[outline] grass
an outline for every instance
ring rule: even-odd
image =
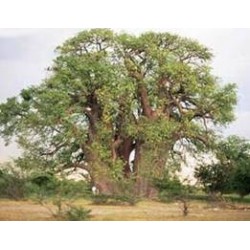
[[[110,206],[93,205],[91,201],[85,200],[79,200],[73,203],[74,205],[83,207],[91,210],[91,216],[90,220],[95,221],[250,221],[250,205],[246,203],[237,203],[237,206],[232,209],[205,202],[206,201],[191,201],[189,205],[189,215],[183,218],[182,213],[181,206],[178,202],[172,203],[163,203],[155,201],[144,201],[140,202],[135,206],[116,206],[108,205]],[[20,201],[0,200],[0,221],[54,221],[55,219],[49,210],[42,206],[32,201]],[[54,209],[52,203],[49,205],[50,209]]]

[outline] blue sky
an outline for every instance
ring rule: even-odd
[[[54,49],[66,39],[72,36],[82,29],[0,29],[0,103],[7,98],[18,94],[24,87],[34,84],[39,84],[46,75],[45,69],[50,65],[54,56]],[[199,40],[203,44],[212,49],[215,56],[213,62],[214,74],[221,78],[222,83],[233,82],[238,84],[239,92],[239,103],[236,110],[237,120],[224,132],[227,134],[236,134],[250,139],[250,131],[248,124],[250,117],[250,107],[248,98],[250,91],[250,85],[248,84],[250,72],[250,29],[164,29],[162,28],[157,31],[168,31]],[[3,141],[0,140],[0,159],[6,159],[11,156],[15,156],[18,152],[17,148],[14,144],[7,148],[4,145]],[[122,30],[135,33],[145,31],[148,29],[116,29],[118,31]]]

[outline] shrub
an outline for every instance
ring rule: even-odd
[[[63,197],[68,198],[73,198],[71,197],[78,198],[90,198],[92,194],[90,184],[84,181],[80,181],[68,180],[67,181],[66,179],[58,181],[57,191],[56,189],[57,194],[59,194]]]
[[[86,221],[90,219],[90,216],[91,210],[86,209],[80,206],[76,206],[72,205],[72,200],[70,205],[67,200],[67,203],[62,197],[58,196],[59,197],[53,197],[53,206],[52,208],[51,203],[43,199],[38,200],[39,205],[40,205],[47,209],[50,213],[56,220],[63,221]]]
[[[16,200],[23,199],[25,195],[25,179],[21,174],[21,173],[14,169],[10,164],[6,164],[2,170],[0,172],[0,196],[3,198],[15,199]]]
[[[242,198],[250,194],[250,161],[246,162],[242,163],[244,164],[238,164],[238,167],[234,170],[232,175],[231,184],[233,191],[241,196],[241,198]]]
[[[200,167],[195,169],[195,177],[200,183],[202,185],[205,192],[211,194],[216,194],[221,193],[219,194],[227,193],[231,191],[230,183],[232,174],[232,170],[231,170],[230,166],[221,164],[210,164],[212,165],[202,166]]]
[[[155,179],[154,182],[155,187],[159,190],[160,193],[159,196],[161,200],[169,201],[174,200],[185,197],[190,193],[192,192],[191,187],[187,185],[185,185],[175,176],[171,176],[166,172],[163,177],[164,178],[159,179]]]
[[[108,195],[101,194],[93,196],[92,197],[93,204],[98,205],[128,205],[133,206],[137,204],[139,200],[136,196],[132,195]]]
[[[231,136],[225,139],[217,141],[214,145],[214,152],[217,159],[218,163],[200,167],[196,171],[195,176],[200,182],[203,186],[206,192],[214,195],[218,194],[235,193],[239,194],[242,197],[250,193],[250,142],[242,138],[235,136]]]
[[[136,204],[139,200],[136,194],[135,189],[135,180],[133,178],[126,180],[127,179],[113,181],[112,186],[113,184],[113,190],[109,193],[100,193],[96,195],[92,194],[91,198],[93,202],[93,204],[98,205],[132,205],[130,206],[136,205]]]
[[[68,221],[86,221],[90,219],[90,216],[91,210],[86,209],[82,207],[70,206],[68,210],[64,213],[63,218]]]
[[[91,194],[91,190],[89,184],[83,181],[78,181],[63,179],[62,181],[52,174],[48,174],[36,174],[28,179],[25,184],[25,195],[30,198],[37,198],[41,197],[48,198],[55,196],[59,196],[70,199],[73,198],[88,198]]]
[[[92,196],[92,200],[94,205],[104,205],[108,204],[109,196],[107,195],[101,194],[97,194],[99,195],[94,195]]]
[[[135,205],[139,202],[139,198],[133,195],[118,195],[120,196],[115,196],[114,199],[117,205],[118,204],[120,203],[121,205],[123,204],[127,204],[133,206]]]
[[[48,173],[35,173],[28,177],[25,184],[25,193],[26,197],[32,198],[33,197],[50,197],[56,194],[56,192],[58,185],[58,181],[56,177],[52,174]]]

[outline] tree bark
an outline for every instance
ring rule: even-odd
[[[119,148],[119,156],[124,162],[125,163],[124,168],[124,176],[127,178],[129,178],[132,172],[130,166],[130,156],[132,152],[134,149],[134,143],[132,138],[125,138]]]
[[[141,102],[142,109],[143,111],[143,115],[150,119],[155,119],[156,117],[156,112],[152,110],[149,100],[147,90],[145,86],[143,86],[143,83],[138,83],[138,92]]]

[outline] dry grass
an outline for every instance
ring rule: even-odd
[[[96,221],[250,221],[250,206],[244,205],[245,209],[241,209],[242,205],[238,204],[238,209],[221,208],[204,202],[198,202],[194,201],[190,203],[190,212],[187,217],[183,217],[180,204],[176,203],[171,203],[169,204],[152,201],[143,201],[133,207],[127,206],[100,206],[92,205],[91,202],[84,200],[75,201],[75,205],[84,207],[92,210],[91,215],[92,215],[91,220]],[[50,212],[47,208],[35,203],[31,201],[20,201],[18,202],[6,200],[0,200],[0,221],[51,221],[55,220]],[[49,208],[53,208],[51,204]]]

